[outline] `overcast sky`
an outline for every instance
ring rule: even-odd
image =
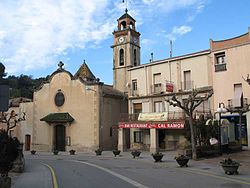
[[[18,75],[22,74],[31,75],[35,78],[47,76],[57,69],[57,64],[61,59],[65,64],[65,68],[74,74],[83,62],[84,59],[92,71],[102,81],[109,84],[113,83],[112,60],[112,50],[110,47],[113,43],[113,37],[112,32],[117,29],[117,19],[123,14],[127,5],[130,14],[136,21],[136,28],[141,34],[141,64],[149,62],[151,52],[153,52],[155,60],[169,57],[169,41],[173,39],[173,56],[182,55],[208,49],[209,47],[209,39],[219,40],[237,36],[248,32],[248,27],[250,27],[249,10],[250,4],[250,0],[133,0],[128,0],[127,3],[122,3],[122,0],[0,0],[0,61],[5,65],[8,75]]]

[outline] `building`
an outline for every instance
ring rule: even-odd
[[[20,113],[25,112],[27,120],[20,122],[21,135],[19,135],[20,141],[24,143],[26,150],[32,149],[39,151],[53,151],[51,150],[68,151],[72,149],[78,151],[92,151],[98,148],[105,150],[110,150],[117,147],[117,123],[121,113],[127,113],[127,100],[124,94],[110,86],[99,81],[90,70],[85,62],[81,66],[74,76],[62,67],[64,63],[60,62],[56,71],[51,74],[48,82],[44,84],[34,92],[33,102],[25,103],[21,103],[19,108]]]
[[[177,95],[184,100],[193,88],[202,88],[204,93],[209,92],[212,88],[212,84],[209,54],[209,50],[194,53],[178,57],[170,58],[141,65],[140,60],[140,34],[136,31],[135,20],[130,16],[126,10],[124,15],[119,18],[117,30],[113,32],[114,38],[113,52],[114,62],[114,87],[128,94],[128,99],[129,113],[123,115],[119,124],[119,142],[118,146],[120,150],[133,149],[146,149],[152,152],[156,151],[160,148],[165,150],[172,149],[176,149],[178,145],[186,143],[183,134],[185,117],[182,111],[177,108],[174,108],[168,105],[165,98],[170,96]],[[210,110],[212,103],[209,101],[199,108],[202,112]]]
[[[248,28],[248,32],[240,36],[228,39],[216,41],[210,39],[211,61],[211,66],[213,82],[214,96],[213,95],[215,110],[220,106],[218,105],[223,105],[228,108],[231,112],[221,114],[222,118],[228,119],[233,125],[233,132],[234,134],[229,137],[231,142],[239,142],[240,138],[240,134],[242,134],[242,145],[249,148],[250,144],[250,112],[246,112],[248,109],[249,100],[250,96],[250,87],[245,80],[249,74],[250,66],[249,62],[250,56],[250,28]],[[240,117],[238,112],[245,111],[242,115],[242,130],[240,130],[239,123]]]

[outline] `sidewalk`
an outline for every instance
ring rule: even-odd
[[[180,168],[177,164],[174,158],[178,151],[173,151],[161,152],[164,154],[163,163],[154,163],[150,152],[144,151],[141,154],[139,158],[133,159],[133,158],[130,152],[121,152],[119,158],[129,160],[138,160],[138,162],[144,162],[153,164],[158,165],[164,167],[176,168],[182,170],[192,173],[214,176],[218,176],[230,178],[241,181],[250,182],[250,150],[248,150],[239,152],[212,158],[195,160],[190,160],[188,164],[190,166],[187,168]],[[45,166],[38,162],[36,163],[32,161],[32,165],[29,160],[26,160],[25,169],[24,173],[18,174],[9,173],[12,178],[12,184],[14,188],[21,188],[32,187],[41,188],[45,187],[48,188],[52,187],[52,178],[49,169]],[[95,153],[77,152],[76,155],[71,155],[67,152],[60,152],[59,155],[52,155],[52,153],[46,152],[39,152],[38,156],[44,159],[58,159],[56,158],[71,160],[80,160],[85,156],[91,157],[110,158],[114,158],[112,151],[103,151],[101,156],[95,156]],[[220,160],[229,157],[238,161],[242,164],[239,169],[239,175],[225,175],[223,170],[220,165]],[[33,156],[28,152],[24,152],[25,157],[30,159],[39,157],[37,156]],[[38,181],[34,181],[35,178]]]

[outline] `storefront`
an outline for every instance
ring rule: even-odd
[[[149,121],[127,122],[119,122],[118,148],[123,151],[129,149],[133,149],[148,150],[152,152],[158,151],[159,149],[166,150],[170,150],[177,149],[177,145],[184,141],[185,139],[183,135],[184,129],[184,124],[185,126],[184,120],[166,121]],[[126,137],[128,130],[130,137]],[[128,148],[127,142],[130,142],[130,147]],[[157,113],[159,116],[163,113]],[[158,117],[153,120],[159,119]],[[156,113],[153,114],[156,115]]]

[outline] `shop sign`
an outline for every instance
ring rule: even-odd
[[[166,91],[169,92],[173,92],[173,89],[174,87],[172,83],[166,83]]]
[[[167,120],[168,116],[168,113],[167,112],[163,112],[159,113],[160,112],[157,112],[153,113],[140,113],[138,117],[138,121],[162,121]]]
[[[162,129],[184,129],[184,122],[165,122],[163,123],[119,123],[119,128],[142,128],[147,129],[151,128]]]

